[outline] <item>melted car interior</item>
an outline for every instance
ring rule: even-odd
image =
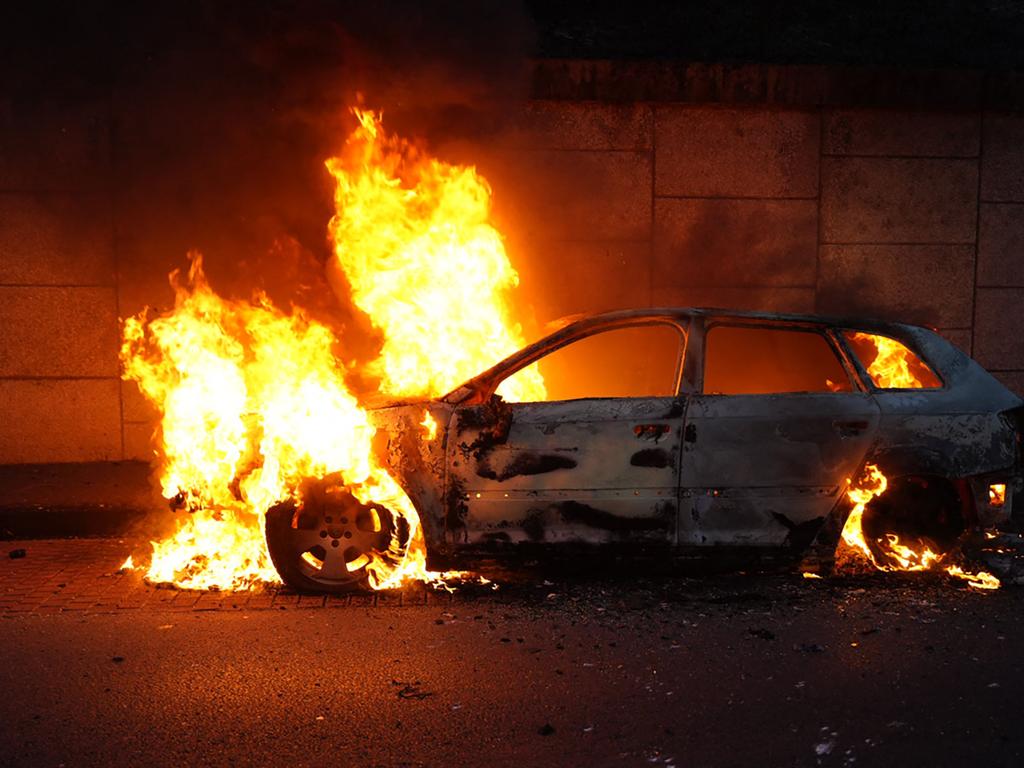
[[[705,340],[704,389],[705,394],[750,395],[802,392],[850,392],[854,389],[850,376],[827,338],[821,333],[811,329],[715,324],[708,329]]]

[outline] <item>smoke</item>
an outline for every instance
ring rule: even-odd
[[[84,101],[108,108],[110,163],[100,163],[97,177],[66,180],[75,187],[109,191],[113,200],[123,315],[150,305],[165,309],[173,299],[165,277],[172,268],[184,267],[188,250],[203,252],[212,286],[230,296],[248,296],[258,288],[284,307],[295,301],[337,328],[355,327],[354,344],[366,329],[354,308],[339,306],[323,275],[333,187],[323,161],[337,152],[355,123],[347,108],[358,100],[387,114],[388,128],[429,141],[485,141],[524,94],[523,64],[532,46],[532,29],[522,7],[515,2],[338,2],[303,0],[298,2],[180,0],[154,3],[29,4],[3,10],[0,88],[16,103]]]
[[[338,153],[356,123],[348,108],[358,102],[383,112],[386,130],[424,142],[431,154],[452,163],[477,166],[494,187],[495,220],[523,281],[516,298],[527,338],[540,333],[531,300],[550,304],[537,312],[544,320],[567,312],[609,308],[606,298],[613,290],[632,303],[646,302],[648,277],[625,263],[647,259],[646,254],[575,247],[568,241],[592,234],[587,213],[609,183],[597,165],[581,180],[577,164],[532,151],[519,129],[528,92],[528,61],[538,42],[526,3],[386,0],[379,2],[179,0],[144,4],[94,3],[87,6],[49,3],[4,11],[1,83],[16,103],[85,101],[107,116],[109,158],[92,167],[97,177],[68,179],[70,186],[109,192],[114,220],[121,316],[130,316],[149,306],[161,312],[174,302],[167,273],[187,267],[187,252],[201,251],[211,285],[222,295],[242,299],[264,290],[278,307],[301,306],[340,336],[342,358],[354,366],[374,358],[380,343],[367,318],[328,283],[324,268],[330,254],[326,225],[334,213],[333,184],[323,162]],[[606,263],[619,275],[636,273],[637,291],[622,292],[620,279],[604,280]],[[612,210],[609,217],[643,221],[644,215]],[[572,280],[557,279],[566,264]],[[596,300],[581,307],[588,291]]]

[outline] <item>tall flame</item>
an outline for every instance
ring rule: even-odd
[[[518,276],[505,251],[501,236],[490,222],[490,187],[474,168],[450,165],[427,155],[403,138],[385,133],[379,113],[354,109],[359,125],[347,141],[344,153],[326,164],[336,181],[336,214],[330,223],[335,263],[346,275],[356,304],[384,334],[382,351],[370,371],[381,377],[380,391],[397,396],[441,396],[523,346],[525,340],[508,303],[507,292],[518,284]],[[499,393],[509,400],[544,400],[544,384],[535,365],[504,381]]]
[[[848,483],[847,497],[853,505],[842,530],[840,546],[837,552],[837,561],[840,567],[856,559],[866,562],[880,571],[895,571],[914,572],[930,570],[940,567],[949,575],[966,580],[969,586],[981,589],[998,589],[1000,581],[993,575],[984,571],[970,573],[954,564],[946,566],[942,565],[947,553],[939,553],[924,545],[916,549],[901,542],[897,535],[888,532],[874,542],[876,548],[883,554],[882,558],[877,557],[866,537],[863,525],[864,511],[873,499],[884,494],[888,486],[888,479],[876,465],[867,464],[857,481]]]
[[[192,512],[172,537],[155,543],[148,576],[155,581],[171,581],[183,587],[233,589],[279,580],[266,552],[261,519],[274,503],[298,496],[301,480],[336,475],[360,501],[383,504],[415,526],[419,518],[405,494],[375,460],[371,448],[374,431],[365,413],[345,386],[343,370],[331,352],[337,342],[329,329],[297,312],[285,315],[262,296],[253,303],[225,300],[212,291],[203,274],[201,258],[195,254],[186,280],[172,274],[176,295],[174,311],[150,320],[145,313],[125,321],[122,351],[124,373],[161,411],[161,484],[164,495]],[[391,570],[380,556],[369,568],[371,585],[389,580]]]
[[[375,428],[344,382],[345,370],[333,354],[338,342],[330,330],[297,310],[285,314],[260,295],[252,302],[224,300],[211,289],[203,275],[201,259],[195,255],[186,280],[172,273],[176,296],[175,309],[155,318],[144,312],[125,321],[121,354],[124,373],[160,411],[160,480],[164,495],[189,512],[170,537],[154,542],[147,577],[189,588],[240,589],[279,579],[267,552],[262,521],[274,503],[302,499],[303,480],[329,478],[365,504],[380,504],[407,523],[406,547],[393,532],[388,550],[372,554],[366,567],[369,584],[378,589],[396,587],[408,579],[436,581],[444,576],[426,571],[425,548],[416,510],[396,481],[378,464],[371,447]],[[490,188],[474,169],[444,164],[399,137],[385,135],[378,114],[354,109],[359,122],[342,155],[326,163],[337,184],[336,213],[329,226],[334,245],[334,267],[343,269],[356,303],[383,334],[380,358],[369,365],[385,395],[428,397],[441,395],[523,345],[524,339],[507,300],[518,280],[498,232],[489,222]],[[508,380],[502,394],[510,399],[544,400],[544,384],[535,366]],[[433,439],[438,423],[425,411],[422,438]]]

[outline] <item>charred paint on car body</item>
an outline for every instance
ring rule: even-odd
[[[630,458],[630,465],[641,467],[664,468],[669,466],[671,458],[670,454],[663,449],[658,449],[643,449],[633,454]]]
[[[1021,412],[1022,402],[981,367],[934,332],[917,326],[873,320],[706,309],[643,309],[586,317],[527,347],[438,400],[395,404],[370,412],[381,433],[380,453],[419,509],[430,555],[457,560],[462,552],[471,557],[481,546],[513,551],[521,545],[621,545],[633,542],[675,548],[722,546],[805,548],[813,538],[818,549],[833,544],[849,507],[844,503],[846,482],[871,461],[893,476],[927,473],[969,488],[978,521],[989,525],[1008,516],[1013,491],[1020,488],[1019,424],[1006,415]],[[557,402],[507,403],[493,393],[503,379],[562,346],[600,332],[655,323],[669,324],[684,334],[677,391],[669,398],[594,398]],[[851,377],[850,391],[731,396],[702,392],[706,331],[716,323],[813,331],[824,337]],[[936,371],[943,385],[926,391],[877,389],[841,335],[849,330],[886,336],[900,341]],[[999,509],[987,507],[988,482],[1006,482],[1008,499]],[[426,408],[440,425],[435,439],[425,440],[420,426]]]
[[[566,455],[550,454],[521,453],[515,456],[513,460],[498,470],[493,469],[486,458],[479,463],[476,471],[479,476],[501,482],[516,477],[542,474],[559,470],[576,468],[577,462]]]

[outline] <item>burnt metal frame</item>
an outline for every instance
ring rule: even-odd
[[[520,368],[557,347],[606,329],[669,321],[685,333],[679,400],[700,394],[695,380],[701,368],[704,324],[733,319],[744,324],[807,326],[824,331],[856,373],[865,393],[882,395],[883,399],[917,404],[930,412],[939,407],[942,412],[930,415],[990,416],[1013,409],[1024,409],[1023,401],[998,382],[984,368],[926,327],[860,318],[685,308],[666,308],[615,311],[578,320],[515,353],[434,403],[440,414],[452,414],[460,405],[484,404],[489,401],[480,395],[489,394],[511,368]],[[877,333],[900,341],[921,358],[943,382],[943,388],[908,390],[881,389],[874,386],[859,360],[841,337],[843,329]],[[415,467],[426,469],[413,502],[421,509],[429,546],[437,557],[453,555],[436,528],[445,512],[445,501],[422,491],[435,481],[439,488],[448,488],[447,467],[443,466],[442,455],[422,456],[424,442],[416,440],[408,443],[416,449],[411,454],[401,441],[393,444],[399,448],[388,454],[390,463],[405,466],[404,475],[415,474]],[[937,472],[945,476],[968,477],[974,490],[980,493],[974,481],[982,477],[1004,477],[1020,488],[1020,446],[1014,445],[1012,462],[997,468],[993,462],[1001,459],[997,445],[976,458],[967,457],[969,466],[945,467],[928,463],[939,436],[926,437],[915,450],[912,472]],[[389,410],[389,421],[413,433],[422,415],[423,400],[394,401],[379,404],[376,408]],[[886,461],[892,460],[902,467],[908,459],[893,446],[879,446]],[[904,411],[901,406],[893,410],[897,420],[902,414],[917,412],[918,405]],[[448,427],[445,428],[439,444],[442,451],[449,440]],[[834,528],[838,507],[827,518]],[[423,504],[438,506],[432,511],[422,507]],[[428,470],[428,463],[442,461]]]
[[[708,334],[716,327],[763,328],[802,333],[811,333],[821,337],[839,362],[851,385],[851,392],[866,391],[864,384],[857,370],[851,367],[844,354],[842,348],[838,348],[830,327],[821,325],[786,323],[767,323],[762,321],[748,322],[732,319],[722,320],[712,317],[710,321],[702,324],[702,341],[706,341]],[[706,348],[700,360],[698,380],[699,384],[696,394],[718,396],[713,393],[703,392],[704,376],[706,369]],[[767,395],[782,396],[794,394],[848,394],[844,392],[832,392],[824,390],[809,392],[797,391],[752,393],[756,395]],[[719,396],[732,396],[728,393],[723,393]]]
[[[949,387],[945,376],[911,338],[900,332],[898,324],[880,320],[843,318],[796,314],[771,313],[704,308],[649,308],[608,312],[590,316],[574,322],[516,352],[444,396],[441,400],[454,405],[485,401],[493,395],[501,381],[563,346],[604,331],[658,324],[670,325],[682,334],[683,348],[677,366],[677,384],[675,397],[703,394],[704,335],[716,324],[799,329],[823,334],[862,392],[891,392],[903,390],[876,387],[864,367],[843,338],[843,331],[865,332],[884,336],[900,342],[921,359],[942,383],[941,387],[914,390],[915,393],[943,391]]]
[[[673,393],[665,397],[679,398],[682,392],[682,381],[687,358],[690,318],[685,311],[670,309],[651,309],[647,310],[627,310],[596,315],[572,323],[542,339],[527,346],[473,378],[441,399],[455,405],[483,402],[491,398],[502,381],[557,350],[577,341],[603,332],[627,328],[657,325],[670,326],[680,334],[681,347],[677,356],[673,388]]]

